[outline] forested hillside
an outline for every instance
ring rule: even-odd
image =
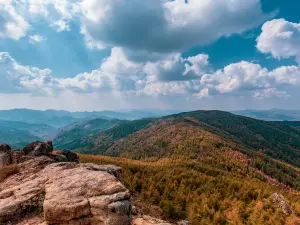
[[[103,156],[80,155],[81,162],[89,162],[101,164],[112,164],[121,166],[123,169],[123,179],[127,188],[134,193],[138,194],[141,200],[161,207],[164,213],[169,219],[173,220],[185,219],[189,221],[191,225],[232,224],[243,225],[241,224],[258,225],[296,225],[300,223],[300,203],[299,192],[283,188],[278,183],[272,183],[255,169],[247,165],[247,161],[246,156],[233,151],[227,150],[221,158],[214,158],[216,155],[207,156],[206,159],[188,160],[184,157],[176,156],[158,159],[136,160],[121,158],[115,158]],[[290,203],[294,211],[292,214],[286,214],[274,203],[273,198],[274,193],[281,193]]]
[[[224,142],[233,142],[243,147],[239,151],[249,150],[267,155],[275,159],[281,160],[296,166],[300,166],[300,131],[297,126],[296,122],[289,124],[282,122],[274,122],[264,121],[236,115],[227,112],[217,111],[197,111],[193,112],[183,113],[164,117],[159,119],[148,119],[122,122],[116,126],[99,133],[92,134],[86,139],[88,144],[79,151],[86,153],[99,154],[103,153],[110,155],[117,156],[114,149],[120,154],[129,151],[125,147],[119,148],[118,140],[129,136],[129,138],[121,141],[130,141],[132,133],[134,138],[138,139],[140,135],[146,132],[143,128],[154,128],[159,125],[165,128],[165,132],[169,135],[164,135],[164,139],[169,139],[178,132],[181,131],[173,124],[190,125],[216,135],[224,140]],[[148,132],[152,139],[149,143],[158,143],[162,136],[158,134],[156,130],[150,130]],[[182,141],[190,137],[190,135],[182,134]],[[139,149],[136,157],[143,154],[143,150]],[[157,155],[158,153],[151,150],[152,154]],[[168,143],[160,143],[164,146]],[[80,149],[79,145],[74,148]],[[112,147],[117,144],[118,147]],[[166,151],[170,154],[170,150]],[[143,140],[146,138],[140,138]]]
[[[123,121],[117,120],[95,119],[93,120],[84,121],[82,122],[68,125],[67,127],[61,129],[61,130],[56,136],[53,142],[54,142],[54,146],[59,149],[67,149],[72,150],[86,146],[86,141],[89,137],[89,135],[97,133],[105,129],[113,127],[118,124],[122,122]]]
[[[55,135],[56,131],[57,130],[53,127],[43,124],[39,124],[29,123],[14,121],[8,121],[0,120],[0,143],[7,143],[11,145],[16,148],[24,146],[26,143],[38,140],[46,140],[51,139],[51,135]]]

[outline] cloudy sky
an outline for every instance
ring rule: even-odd
[[[255,109],[280,108],[289,109],[299,109],[300,87],[300,1],[292,0],[125,0],[0,0],[0,109],[21,108],[46,109],[62,109],[74,111],[133,109],[174,109],[178,110],[215,109],[229,110],[250,108]]]

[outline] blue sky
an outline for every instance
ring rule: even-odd
[[[178,0],[171,1],[165,0],[72,0],[1,0],[0,5],[0,60],[0,109],[17,108],[52,109],[64,109],[74,111],[116,109],[172,109],[181,110],[204,109],[216,109],[231,110],[248,108],[259,109],[276,108],[299,109],[297,100],[300,95],[300,2],[293,0],[236,0],[226,1],[220,0],[190,1]]]

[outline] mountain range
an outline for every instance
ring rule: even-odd
[[[276,121],[299,121],[300,119],[300,110],[289,110],[275,109],[272,109],[268,110],[247,110],[233,111],[231,112],[237,115],[240,115],[249,117],[263,120]]]
[[[149,117],[158,117],[170,114],[177,111],[166,110],[162,110],[144,111],[140,110],[122,111],[105,111],[83,112],[71,112],[60,110],[47,110],[43,111],[39,110],[23,109],[13,109],[11,110],[0,110],[0,120],[12,121],[16,121],[30,123],[45,124],[53,127],[60,128],[64,126],[68,125],[72,123],[84,120],[97,118],[110,119],[116,119],[131,120]]]
[[[163,211],[165,216],[172,220],[186,219],[193,225],[207,224],[300,224],[300,200],[299,196],[300,186],[300,136],[299,123],[283,121],[276,122],[259,120],[221,111],[195,111],[157,118],[128,121],[120,121],[110,127],[80,138],[80,146],[70,146],[72,150],[81,153],[80,158],[82,162],[119,165],[124,169],[124,184],[143,201],[159,206]],[[279,193],[289,200],[283,200],[278,204],[274,198]],[[279,205],[293,208],[293,213],[289,214]]]
[[[299,196],[300,186],[300,121],[293,120],[289,121],[284,120],[274,121],[256,119],[227,112],[214,110],[207,111],[199,110],[152,117],[142,118],[127,120],[122,117],[98,117],[88,113],[88,117],[74,115],[72,123],[58,127],[34,123],[10,121],[0,121],[1,135],[0,141],[19,146],[30,140],[44,140],[52,137],[54,147],[59,150],[66,149],[78,153],[82,162],[119,165],[124,169],[123,178],[126,186],[140,200],[159,208],[170,221],[174,220],[187,219],[192,224],[299,224],[300,208],[300,200]],[[287,214],[280,204],[274,203],[274,196],[282,195],[290,205],[293,210]],[[54,111],[51,115],[64,117],[70,115]],[[26,120],[33,122],[38,120],[28,116]]]

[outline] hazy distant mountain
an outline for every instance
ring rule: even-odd
[[[0,120],[13,121],[19,121],[29,123],[46,124],[53,127],[63,127],[69,124],[84,120],[97,118],[110,119],[133,120],[142,118],[151,117],[158,117],[170,114],[175,113],[175,111],[162,111],[156,110],[151,112],[139,110],[125,111],[118,112],[116,111],[82,112],[74,112],[51,110],[45,110],[45,111],[25,109],[15,109],[11,110],[4,110],[0,111]]]
[[[0,143],[6,143],[10,144],[13,148],[17,148],[22,147],[28,143],[33,141],[40,140],[48,140],[55,136],[58,130],[55,128],[44,124],[40,124],[28,123],[16,121],[8,121],[0,120]]]
[[[14,109],[12,110],[4,110],[0,111],[0,120],[12,121],[16,121],[29,123],[44,124],[55,127],[61,127],[74,122],[78,121],[78,119],[77,119],[72,116],[67,112],[63,111],[59,111],[49,110],[43,111],[24,109]]]
[[[98,118],[99,119],[95,119],[78,123],[72,124],[69,125],[61,129],[59,133],[58,133],[53,141],[54,146],[58,149],[75,149],[81,147],[85,147],[86,143],[85,139],[91,134],[94,134],[99,132],[105,129],[110,128],[124,121],[120,120],[112,119],[114,120],[109,120]]]
[[[55,128],[45,124],[40,124],[28,123],[16,121],[8,121],[0,120],[0,129],[5,130],[3,129],[8,130],[13,131],[11,130],[17,131],[17,130],[26,132],[31,135],[37,137],[42,138],[40,139],[47,140],[52,138],[58,131],[59,130]]]
[[[237,115],[240,115],[254,118],[259,119],[273,121],[300,121],[300,110],[287,110],[275,109],[272,109],[268,110],[249,110],[233,111],[231,112]]]

